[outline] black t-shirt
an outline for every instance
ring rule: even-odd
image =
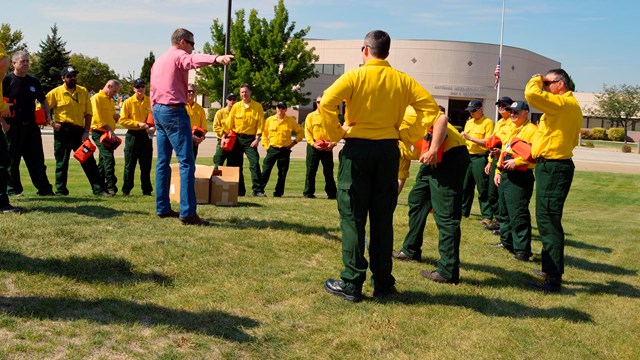
[[[9,73],[3,80],[3,96],[10,99],[11,103],[15,98],[16,102],[15,107],[16,115],[15,119],[24,122],[30,121],[35,122],[34,112],[35,110],[35,99],[42,103],[45,99],[45,95],[42,89],[40,82],[35,78],[29,75],[22,77],[17,76],[13,73]]]

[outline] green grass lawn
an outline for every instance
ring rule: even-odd
[[[533,279],[531,270],[540,268],[539,262],[520,263],[504,251],[488,246],[499,239],[480,227],[477,200],[471,218],[462,220],[461,285],[455,286],[428,282],[418,274],[421,269],[432,269],[437,256],[436,229],[430,216],[427,225],[423,263],[393,263],[399,294],[381,302],[373,300],[369,283],[365,283],[366,300],[355,305],[323,291],[323,282],[329,277],[338,277],[341,269],[341,245],[336,202],[324,198],[306,199],[301,196],[304,183],[304,161],[293,159],[284,198],[272,198],[276,174],[267,188],[268,198],[241,197],[239,207],[199,206],[198,213],[213,224],[209,227],[186,227],[175,219],[156,219],[153,198],[143,197],[137,187],[130,197],[92,197],[88,183],[76,161],[71,166],[70,197],[37,197],[24,168],[25,197],[11,198],[12,205],[29,209],[25,215],[0,215],[0,359],[60,358],[259,359],[629,359],[640,359],[640,279],[638,275],[640,254],[640,176],[577,172],[564,214],[564,227],[567,234],[565,286],[559,295],[545,295],[526,288],[522,284]],[[413,182],[409,179],[395,213],[395,249],[399,248],[407,229],[407,195]],[[534,254],[542,248],[534,223]],[[123,159],[118,159],[118,176],[122,175]],[[50,176],[55,164],[48,162]]]

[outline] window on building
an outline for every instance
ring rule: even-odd
[[[343,64],[315,64],[315,69],[318,73],[322,74],[333,75],[341,76],[340,75],[344,74],[344,69],[345,65]]]

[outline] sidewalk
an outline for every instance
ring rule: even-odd
[[[626,153],[595,149],[581,147],[577,147],[574,151],[574,162],[578,171],[591,171],[621,173],[636,174],[640,174],[640,154],[632,153]],[[206,136],[206,140],[200,145],[198,158],[212,158],[215,152],[216,142],[215,136],[211,131]],[[53,159],[53,130],[47,126],[42,132],[43,144],[46,159]],[[304,140],[292,149],[292,158],[303,159],[306,157],[306,143]],[[124,157],[124,143],[115,152],[116,157]],[[336,148],[333,153],[336,160],[343,145],[341,141]],[[116,132],[123,140],[126,133],[126,129],[117,129]],[[266,152],[260,144],[259,151],[262,159]],[[157,156],[154,145],[154,157]]]

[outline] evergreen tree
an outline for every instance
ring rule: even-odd
[[[33,74],[41,83],[45,93],[61,84],[61,71],[64,67],[69,65],[70,57],[70,52],[65,49],[66,43],[58,35],[57,23],[51,29],[51,34],[47,36],[46,40],[40,42],[40,51],[34,56],[37,60],[32,68]]]
[[[145,58],[143,64],[140,74],[140,78],[144,80],[147,84],[150,84],[150,74],[151,68],[153,65],[155,61],[155,57],[152,51],[151,51],[148,57]]]
[[[229,90],[235,92],[243,82],[252,86],[252,98],[262,103],[265,109],[270,108],[275,102],[283,100],[291,104],[307,105],[310,101],[310,93],[301,93],[300,89],[304,86],[304,80],[318,76],[313,65],[319,58],[314,52],[314,48],[306,50],[307,43],[302,39],[311,31],[309,27],[295,32],[295,22],[289,23],[289,16],[283,0],[279,0],[274,9],[274,19],[259,18],[256,9],[250,11],[247,30],[245,26],[245,10],[236,11],[236,19],[231,24],[230,52],[236,56],[229,68]],[[197,85],[202,92],[214,99],[222,99],[223,67],[205,67],[198,70]],[[206,42],[203,49],[205,53],[225,54],[225,33],[222,24],[216,19],[211,27],[212,43]]]

